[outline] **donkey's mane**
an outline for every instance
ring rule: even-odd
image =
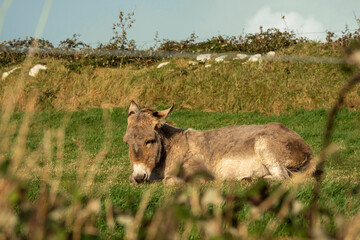
[[[180,128],[176,128],[168,124],[164,123],[164,125],[163,123],[159,129],[158,127],[158,131],[160,131],[165,137],[170,138],[174,136],[175,134],[185,131],[185,130]]]
[[[149,112],[147,113],[152,113],[157,112],[155,110],[148,108],[144,108],[139,111],[141,112],[145,112],[143,113]]]

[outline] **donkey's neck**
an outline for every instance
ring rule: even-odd
[[[160,128],[160,133],[163,137],[165,141],[173,141],[181,135],[185,130],[173,127],[169,125],[165,124]]]
[[[171,152],[172,147],[176,146],[180,142],[182,137],[185,130],[177,128],[164,124],[158,129],[158,133],[159,133],[162,139],[162,143],[163,147],[161,157],[160,163],[157,168],[158,168],[159,176],[162,176],[159,178],[164,178],[165,170],[167,166],[166,160],[168,156]]]

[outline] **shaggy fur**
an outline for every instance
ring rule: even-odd
[[[251,178],[286,179],[298,174],[311,175],[315,169],[315,164],[310,147],[298,134],[279,123],[271,123],[264,125],[253,125],[231,126],[213,130],[203,131],[178,129],[163,123],[172,111],[173,107],[163,111],[155,111],[148,109],[139,110],[135,102],[131,102],[128,115],[128,125],[124,140],[129,146],[129,154],[133,170],[129,181],[135,183],[162,180],[166,183],[179,183],[196,172],[205,171],[217,179],[241,180]],[[180,165],[182,170],[181,174],[177,171]]]

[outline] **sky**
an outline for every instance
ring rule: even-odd
[[[0,41],[10,40],[27,36],[36,36],[48,40],[57,46],[62,39],[71,38],[73,34],[80,34],[80,40],[95,47],[99,43],[107,43],[113,35],[111,23],[118,22],[118,16],[120,11],[127,13],[135,11],[135,22],[128,32],[128,39],[134,39],[138,48],[154,46],[154,35],[157,31],[160,39],[181,40],[188,39],[191,33],[195,33],[199,40],[204,40],[218,35],[237,36],[246,33],[257,33],[261,25],[264,30],[274,27],[282,30],[286,29],[294,31],[297,35],[320,41],[324,39],[327,30],[336,32],[339,36],[346,26],[351,30],[360,28],[360,24],[356,23],[356,18],[360,18],[360,0],[258,0],[254,1],[230,0],[115,0],[0,0]]]

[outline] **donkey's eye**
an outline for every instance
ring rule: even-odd
[[[148,146],[152,144],[155,143],[155,139],[151,139],[153,140],[148,140],[144,143]]]

